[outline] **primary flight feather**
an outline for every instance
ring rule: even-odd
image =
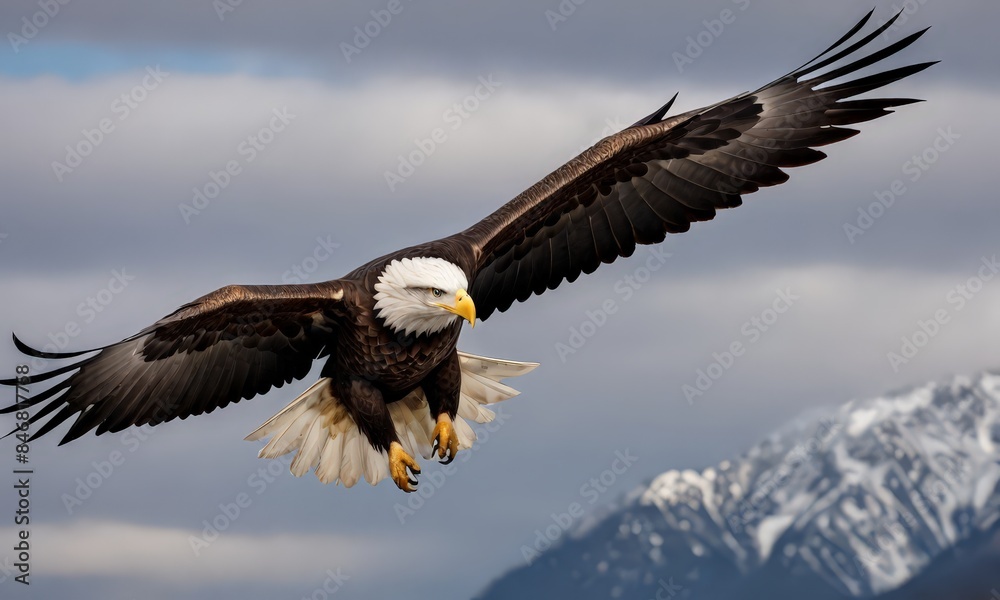
[[[315,359],[327,357],[319,380],[247,438],[271,438],[259,455],[270,458],[298,451],[289,468],[298,476],[314,469],[320,480],[352,486],[362,478],[374,484],[388,476],[404,491],[414,491],[420,470],[415,455],[449,462],[476,439],[468,421],[487,422],[494,416],[488,406],[518,393],[500,381],[529,372],[536,364],[474,356],[456,350],[462,321],[485,320],[494,313],[635,252],[636,245],[660,243],[668,233],[687,232],[692,222],[711,220],[719,209],[740,206],[744,195],[789,179],[783,168],[807,165],[826,157],[814,148],[841,141],[859,132],[843,126],[878,118],[916,100],[901,98],[850,99],[928,68],[928,61],[846,81],[841,79],[901,51],[922,36],[924,29],[861,58],[854,55],[889,29],[896,18],[860,37],[872,13],[806,65],[758,89],[700,109],[667,117],[672,102],[626,129],[604,139],[465,231],[376,259],[339,279],[308,285],[227,286],[194,301],[121,342],[87,352],[43,353],[14,338],[19,351],[49,360],[93,355],[46,373],[0,382],[7,385],[47,382],[67,373],[71,375],[0,413],[37,408],[30,420],[34,439],[73,418],[62,444],[93,430],[97,434],[206,413],[305,377]]]

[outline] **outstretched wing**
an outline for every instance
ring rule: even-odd
[[[719,209],[740,206],[742,195],[788,180],[783,168],[814,163],[827,155],[813,148],[853,137],[859,131],[840,126],[871,120],[893,112],[886,109],[918,101],[911,99],[893,98],[845,100],[921,71],[934,62],[916,64],[820,88],[818,87],[880,61],[910,45],[927,30],[919,31],[878,51],[821,74],[804,78],[860,50],[892,26],[896,17],[854,43],[846,45],[869,21],[872,12],[836,43],[801,68],[750,93],[674,117],[663,118],[672,102],[625,130],[605,138],[471,228],[450,238],[470,245],[477,259],[471,291],[480,319],[544,291],[634,252],[636,245],[663,242],[666,234],[688,231],[692,222],[711,220]]]
[[[43,390],[32,387],[28,407],[48,402],[30,418],[32,424],[58,410],[31,438],[42,436],[75,414],[76,419],[60,444],[66,443],[96,428],[96,434],[121,431],[131,425],[154,424],[209,412],[306,376],[313,360],[322,355],[332,338],[344,294],[343,284],[335,281],[311,285],[267,286],[227,286],[184,306],[130,338],[104,348],[74,353],[48,353],[32,349],[15,337],[18,348],[26,354],[47,359],[71,358],[94,352],[99,353],[51,372],[30,376],[23,385],[37,384],[75,370],[70,377]],[[27,408],[24,403],[0,410],[3,414]],[[14,385],[17,380],[1,380],[0,384]]]

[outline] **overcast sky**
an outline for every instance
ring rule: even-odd
[[[520,548],[576,501],[591,511],[665,469],[705,467],[738,453],[801,411],[932,379],[1000,366],[1000,279],[978,278],[1000,247],[995,175],[997,3],[985,1],[908,0],[910,14],[879,43],[889,43],[930,24],[933,30],[890,64],[942,59],[943,63],[884,92],[928,100],[863,127],[863,135],[829,148],[827,161],[793,171],[789,183],[747,197],[745,205],[666,241],[658,255],[648,249],[464,332],[459,348],[476,353],[543,363],[534,373],[509,383],[524,393],[502,406],[503,422],[450,473],[424,460],[424,503],[386,483],[347,490],[295,477],[256,458],[257,445],[241,440],[318,376],[222,411],[145,431],[85,438],[60,449],[55,435],[32,445],[32,587],[2,582],[3,597],[158,598],[302,598],[327,585],[340,598],[378,598],[409,591],[414,597],[465,598],[521,559]],[[378,255],[466,228],[601,137],[648,114],[678,90],[677,110],[693,109],[759,86],[808,60],[852,26],[873,4],[866,1],[562,2],[508,2],[239,3],[111,1],[61,4],[18,0],[0,4],[1,170],[5,188],[0,215],[0,331],[14,330],[29,343],[80,349],[116,342],[197,296],[229,283],[278,283],[300,270],[308,282],[335,278]],[[639,458],[592,502],[580,489],[626,451]],[[410,175],[390,185],[385,177],[439,127],[446,136]],[[12,474],[0,498],[0,547],[14,544]],[[924,321],[934,332],[911,360],[889,362]],[[189,543],[215,518],[227,529],[196,557]],[[684,391],[719,360],[722,376],[689,403]],[[0,371],[10,376],[19,360],[11,343],[0,344]],[[221,508],[243,495],[252,500],[233,520]],[[736,341],[746,348],[731,364],[722,353]],[[870,204],[891,194],[891,207],[871,215]],[[879,1],[875,20],[887,20],[894,6]],[[0,453],[14,466],[14,444],[4,443]],[[596,315],[610,301],[615,314]]]

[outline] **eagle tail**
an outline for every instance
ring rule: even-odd
[[[338,482],[350,488],[363,478],[373,485],[389,476],[388,456],[372,447],[333,392],[329,378],[322,378],[246,438],[251,442],[270,437],[270,441],[259,451],[259,457],[271,459],[298,451],[290,465],[291,474],[301,476],[313,469],[322,483]],[[461,450],[471,448],[477,435],[468,422],[485,423],[493,420],[496,414],[487,406],[518,395],[518,391],[500,382],[506,378],[527,374],[539,364],[490,358],[459,352],[462,380],[460,404],[454,423]],[[427,459],[432,457],[432,439],[435,422],[423,393],[419,388],[398,402],[389,403],[389,410],[401,445],[411,456],[420,455]]]

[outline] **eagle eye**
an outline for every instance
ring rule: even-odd
[[[436,298],[440,298],[443,294],[442,290],[438,288],[432,288],[431,291],[432,295]]]

